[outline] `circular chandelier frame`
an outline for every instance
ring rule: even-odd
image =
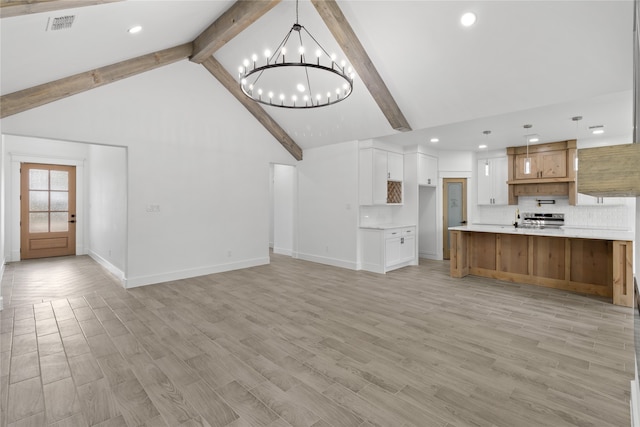
[[[252,61],[245,60],[243,65],[239,69],[239,75],[241,90],[248,97],[261,104],[275,107],[293,109],[308,109],[329,106],[344,100],[352,94],[355,74],[350,68],[347,69],[344,61],[340,64],[336,63],[335,56],[329,54],[311,34],[301,25],[297,21],[297,0],[296,2],[296,22],[289,31],[273,54],[265,52],[266,64],[261,66],[257,65],[257,55],[253,55]],[[302,84],[298,83],[298,92],[288,98],[282,93],[276,99],[273,92],[265,91],[258,87],[261,76],[292,67],[303,68],[306,81],[306,87]],[[323,89],[323,93],[316,92],[314,97],[312,84],[309,75],[309,69],[319,70],[341,78],[343,84],[334,91],[326,91],[326,85]],[[287,61],[285,55],[287,42],[294,31],[298,33],[299,44],[299,51],[295,61]],[[315,62],[307,61],[302,36],[303,31],[317,45],[316,54],[317,58]],[[330,61],[329,65],[321,64],[321,58],[326,56]],[[297,100],[300,93],[301,99]]]

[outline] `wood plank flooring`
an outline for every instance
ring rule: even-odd
[[[551,289],[516,285],[480,278],[450,279],[448,262],[427,261],[383,275],[345,270],[274,255],[270,265],[126,290],[88,256],[26,261],[7,265],[1,285],[6,307],[1,313],[0,350],[0,420],[2,426],[81,426],[334,427],[527,426],[629,426],[629,382],[634,375],[632,310],[602,300]]]

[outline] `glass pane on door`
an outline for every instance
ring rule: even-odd
[[[64,232],[68,231],[68,212],[52,212],[50,215],[50,226],[51,232]]]
[[[462,183],[448,183],[448,226],[453,227],[462,225],[463,217],[463,201],[462,203],[463,192]]]
[[[45,233],[49,231],[49,214],[46,212],[42,213],[42,212],[36,213],[29,213],[29,233]]]
[[[31,169],[29,172],[29,190],[49,190],[49,171],[40,169]]]
[[[46,191],[29,191],[29,211],[49,211],[49,193]]]
[[[68,192],[53,192],[53,190],[50,194],[51,201],[51,205],[50,210],[53,211],[68,211]]]
[[[51,184],[50,185],[50,189],[56,191],[69,191],[69,186],[68,182],[69,182],[68,172],[64,171],[58,171],[52,170],[50,173]]]
[[[29,174],[29,232],[34,233],[65,232],[69,230],[68,220],[69,202],[69,173],[66,171],[35,169],[30,169]]]

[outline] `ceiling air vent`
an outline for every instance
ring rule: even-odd
[[[50,23],[50,27],[47,28],[53,31],[67,29],[71,28],[76,16],[74,15],[67,15],[65,16],[57,17],[52,20],[49,17],[48,24]]]

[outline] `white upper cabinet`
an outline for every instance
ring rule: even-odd
[[[478,191],[478,205],[508,205],[508,187],[507,183],[508,175],[508,162],[507,157],[494,157],[496,158],[478,159],[477,187]]]
[[[404,167],[404,155],[375,148],[361,148],[359,154],[359,199],[360,205],[375,205],[398,204],[402,203],[402,186]]]
[[[403,182],[404,160],[404,156],[401,154],[390,152],[386,152],[387,156],[387,180],[392,181]],[[377,151],[382,151],[381,149]]]
[[[434,187],[437,186],[437,182],[438,168],[437,158],[428,155],[422,154],[418,154],[418,184],[421,186],[430,186]]]

